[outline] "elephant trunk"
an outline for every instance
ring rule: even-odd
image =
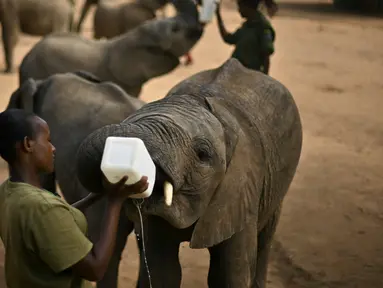
[[[163,132],[156,131],[156,128],[146,126],[133,123],[123,124],[114,124],[103,127],[95,131],[86,138],[81,144],[77,154],[77,174],[80,181],[85,188],[95,193],[102,193],[102,172],[100,168],[103,152],[105,145],[106,139],[111,136],[118,137],[135,137],[143,140],[153,160],[157,167],[157,179],[161,177],[161,193],[166,199],[167,204],[171,205],[173,190],[179,187],[181,178],[175,170],[176,159],[164,161],[165,157],[164,151],[169,151],[171,143],[160,144],[162,136],[156,136]],[[161,144],[161,149],[158,148]],[[172,179],[170,179],[170,174]]]
[[[119,124],[112,124],[99,129],[89,135],[81,144],[78,150],[77,155],[77,160],[76,173],[81,184],[88,190],[94,193],[103,193],[102,184],[102,171],[100,170],[100,166],[106,139],[110,136],[124,136],[125,132],[124,128]]]
[[[170,0],[170,1],[174,6],[177,12],[177,15],[181,16],[190,26],[200,25],[198,16],[199,16],[197,5],[191,0]]]
[[[195,221],[194,216],[194,210],[188,200],[188,196],[180,193],[181,187],[183,186],[185,179],[183,174],[186,163],[181,159],[186,159],[181,139],[185,137],[176,124],[169,123],[162,125],[163,121],[158,121],[161,116],[157,116],[153,118],[142,119],[137,122],[131,121],[131,118],[120,124],[109,125],[101,128],[95,131],[86,138],[81,144],[77,154],[77,158],[76,173],[81,184],[88,190],[95,193],[102,193],[102,172],[100,168],[104,148],[106,140],[109,136],[122,137],[135,137],[143,140],[156,166],[157,171],[152,195],[148,198],[146,198],[142,208],[143,213],[160,216],[166,220],[175,227],[182,228],[188,227]],[[138,219],[137,211],[132,201],[126,201],[126,205],[129,218],[134,221]]]

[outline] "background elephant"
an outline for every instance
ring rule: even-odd
[[[122,87],[128,94],[138,97],[143,84],[152,78],[163,75],[175,69],[180,63],[179,58],[192,48],[199,40],[203,32],[202,26],[197,21],[198,14],[195,6],[192,2],[192,7],[196,13],[190,10],[191,16],[181,14],[171,18],[148,21],[119,37],[104,41],[90,40],[76,34],[59,34],[47,36],[35,45],[24,58],[20,67],[19,74],[20,84],[29,78],[37,79],[44,79],[56,73],[72,72],[82,70],[92,73],[103,81],[111,81]]]
[[[146,215],[145,236],[147,259],[153,286],[170,288],[181,287],[181,269],[178,257],[179,246],[182,241],[190,241],[191,248],[209,248],[210,254],[209,287],[236,287],[240,288],[265,287],[267,264],[271,241],[275,231],[284,197],[294,176],[300,157],[302,141],[302,130],[299,112],[290,93],[282,84],[270,77],[245,68],[236,59],[230,59],[220,67],[198,73],[175,86],[164,99],[147,104],[119,124],[108,125],[93,132],[81,144],[78,154],[78,176],[82,184],[90,191],[101,192],[101,175],[100,165],[106,138],[110,136],[137,137],[143,140],[157,167],[156,183],[152,196],[146,199],[142,205],[142,213]],[[130,219],[136,221],[138,212],[129,199],[126,203]],[[145,269],[140,270],[140,287],[149,287]],[[170,206],[165,202],[173,202]]]
[[[41,81],[28,80],[12,94],[8,108],[19,108],[34,112],[47,121],[51,130],[51,141],[57,149],[55,160],[55,175],[46,175],[44,188],[53,191],[56,177],[61,190],[66,199],[70,203],[78,201],[89,193],[77,180],[75,169],[75,157],[77,149],[84,138],[93,131],[108,124],[120,122],[145,103],[140,100],[129,96],[118,86],[110,82],[101,82],[92,75],[82,72],[75,73],[57,74]],[[117,288],[118,270],[121,253],[125,246],[128,235],[133,231],[133,223],[126,218],[121,216],[115,254],[103,279],[98,283],[98,287],[111,288]],[[99,226],[103,216],[105,201],[101,200],[86,211],[88,223],[89,236],[92,241],[97,241],[99,236]]]
[[[120,3],[116,4],[109,0],[85,0],[77,27],[77,32],[81,32],[81,27],[86,16],[89,10],[92,5],[97,5],[93,20],[94,38],[99,39],[104,37],[109,39],[122,34],[138,26],[144,22],[156,18],[156,11],[164,7],[170,0],[137,0],[126,3]]]
[[[0,0],[0,21],[2,28],[2,38],[6,63],[5,72],[10,73],[13,68],[13,52],[18,41],[19,33],[22,32],[30,35],[39,36],[44,36],[54,32],[63,32],[70,31],[72,27],[75,7],[74,0]]]

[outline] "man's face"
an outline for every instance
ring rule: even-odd
[[[254,0],[254,3],[249,4],[246,0],[245,1],[241,0],[237,0],[239,1],[237,2],[239,14],[244,18],[248,18],[255,14],[257,10],[258,9],[254,7],[258,7],[257,6],[255,2],[257,0]]]
[[[32,160],[35,166],[40,172],[47,173],[52,173],[54,170],[54,160],[55,148],[50,141],[50,130],[47,123],[39,117],[35,117],[32,121],[35,128],[35,138],[31,141],[32,155]]]
[[[242,1],[238,1],[238,10],[241,16],[241,17],[246,18],[248,16],[248,12],[247,12],[249,8],[249,7],[246,6]]]

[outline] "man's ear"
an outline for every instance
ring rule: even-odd
[[[26,136],[25,136],[22,143],[22,147],[21,147],[25,152],[29,153],[33,152],[34,148],[34,141],[28,137]]]

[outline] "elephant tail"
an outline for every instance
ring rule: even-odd
[[[37,94],[39,86],[39,82],[41,82],[42,81],[37,81],[31,78],[29,78],[22,84],[20,86],[17,90],[13,92],[10,98],[10,100],[6,109],[16,108],[19,109],[23,109],[29,112],[35,112],[35,105],[36,99],[35,95]]]

